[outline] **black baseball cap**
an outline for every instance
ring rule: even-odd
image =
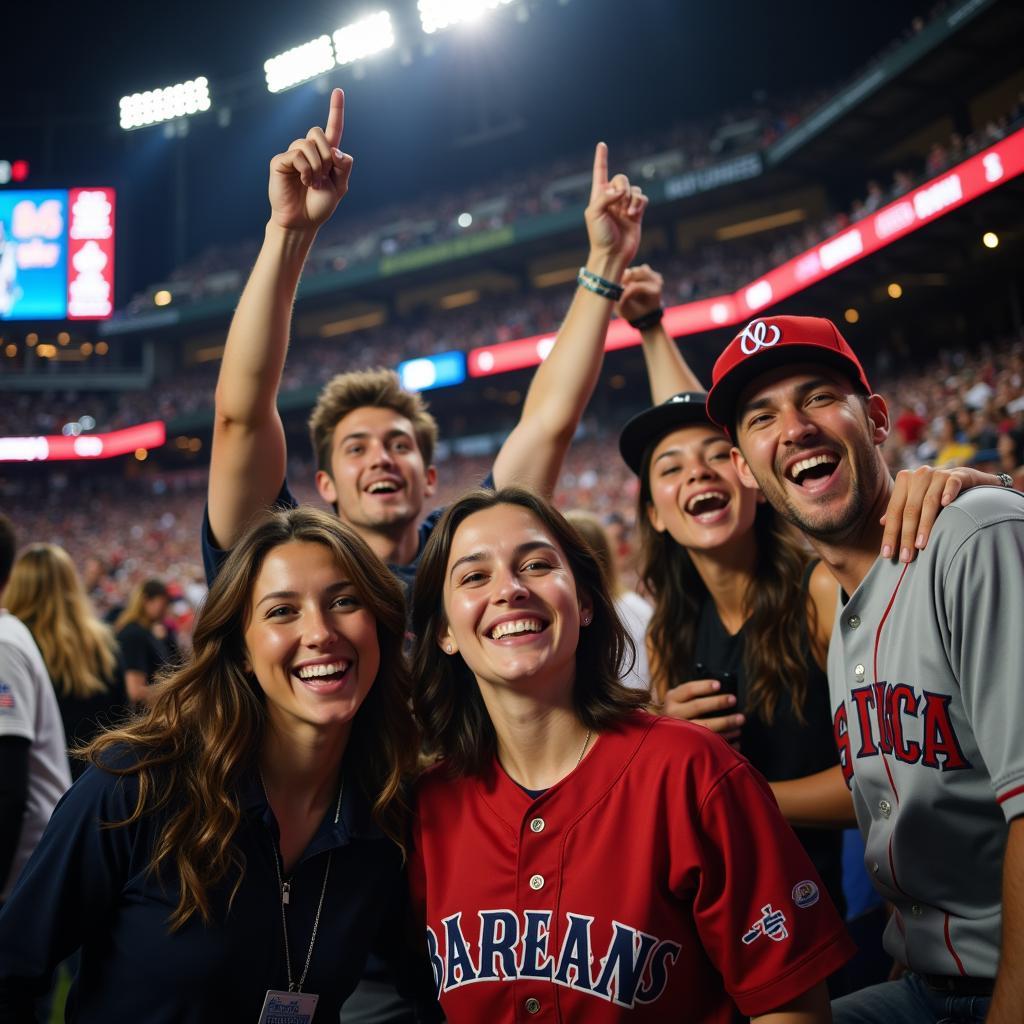
[[[707,393],[703,392],[680,392],[663,402],[647,409],[630,419],[623,428],[619,440],[619,448],[623,459],[632,471],[639,476],[642,469],[643,456],[650,445],[671,431],[690,425],[704,425],[715,427],[714,423],[709,419],[706,410]]]

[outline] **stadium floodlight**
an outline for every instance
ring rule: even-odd
[[[513,0],[417,0],[423,32],[430,34],[461,22],[474,20],[482,16],[485,12],[509,4]]]
[[[122,97],[120,101],[120,126],[126,131],[199,113],[210,109],[211,103],[207,78],[200,77],[190,81]]]
[[[292,87],[319,76],[332,69],[335,65],[334,52],[330,38],[326,34],[267,60],[264,65],[267,87],[270,92],[276,93]]]
[[[339,66],[346,65],[393,47],[395,40],[390,13],[382,10],[336,30],[333,34],[336,61]]]

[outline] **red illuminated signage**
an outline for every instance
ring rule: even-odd
[[[734,293],[667,308],[663,322],[671,336],[680,337],[736,325],[832,275],[1024,172],[1024,128],[1017,132],[741,288]],[[537,365],[548,355],[555,338],[549,334],[473,349],[466,358],[470,377],[481,377]],[[639,334],[620,319],[611,321],[605,346],[608,351],[640,344]]]
[[[108,188],[78,188],[69,190],[68,211],[67,316],[69,320],[104,318],[111,316],[114,300],[114,232],[115,192]]]
[[[162,446],[166,440],[166,429],[163,421],[154,421],[104,434],[84,434],[74,437],[60,435],[28,437],[10,437],[0,438],[0,462],[17,462],[75,460],[90,460],[111,458],[141,449],[150,449]]]

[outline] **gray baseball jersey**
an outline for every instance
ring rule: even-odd
[[[878,889],[895,907],[884,937],[887,952],[917,972],[990,978],[996,976],[1001,928],[1001,869],[1009,821],[1024,812],[1024,532],[1024,495],[1000,488],[974,488],[940,514],[927,547],[909,567],[879,559],[852,596],[838,610],[829,653],[829,674],[836,741],[866,847],[866,866]]]

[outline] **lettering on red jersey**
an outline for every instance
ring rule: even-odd
[[[890,754],[905,764],[918,764],[941,771],[963,770],[974,767],[963,752],[949,709],[952,696],[923,690],[919,693],[910,685],[879,682],[852,689],[850,699],[855,714],[851,716],[845,701],[835,710],[833,728],[843,774],[849,786],[854,772],[854,760]]]
[[[643,932],[613,920],[612,936],[603,952],[594,948],[591,932],[595,918],[566,912],[566,927],[559,951],[550,950],[551,910],[524,910],[522,922],[512,910],[497,909],[478,912],[480,926],[476,943],[469,941],[463,932],[461,911],[441,920],[443,943],[433,928],[427,927],[427,945],[438,997],[461,986],[478,982],[538,978],[595,996],[626,1008],[655,1002],[666,990],[669,967],[677,961],[682,945]]]

